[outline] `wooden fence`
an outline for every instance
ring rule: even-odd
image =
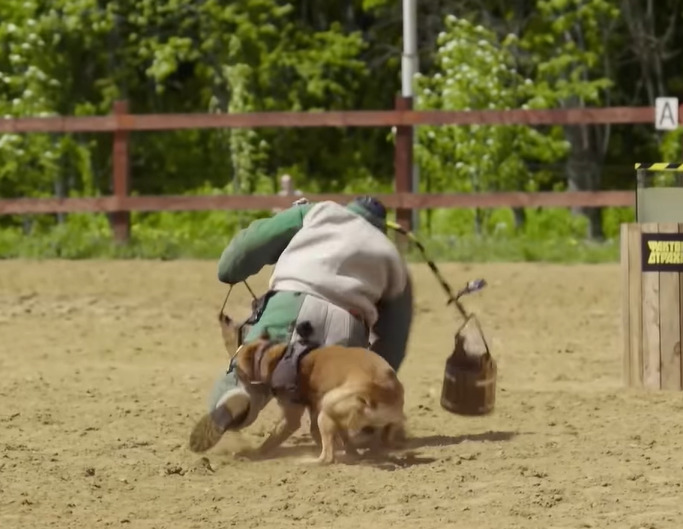
[[[129,196],[129,154],[130,132],[210,128],[307,127],[396,127],[395,156],[395,193],[377,196],[390,208],[396,209],[398,222],[410,229],[411,210],[426,208],[519,207],[541,206],[552,207],[576,207],[633,206],[634,194],[630,191],[541,192],[536,193],[508,192],[465,194],[421,194],[412,192],[413,125],[491,125],[514,124],[542,125],[629,124],[655,124],[655,107],[627,107],[533,110],[439,111],[417,111],[412,109],[412,98],[397,96],[395,110],[384,111],[295,112],[272,112],[237,114],[129,114],[127,101],[116,101],[111,114],[106,116],[21,118],[0,119],[0,133],[59,133],[96,132],[113,134],[113,196],[81,198],[34,198],[0,199],[0,215],[17,214],[90,212],[110,213],[115,239],[125,241],[130,235],[130,211],[172,211],[238,209],[268,209],[289,207],[292,197],[273,195],[232,196]],[[352,196],[343,194],[305,194],[311,200],[331,200],[346,203]]]

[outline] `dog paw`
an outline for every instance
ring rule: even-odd
[[[334,460],[313,456],[303,456],[298,459],[299,464],[308,465],[322,466],[330,464],[334,462]]]
[[[323,451],[319,456],[316,461],[318,465],[328,465],[334,463],[336,459],[335,456],[335,450],[329,451]]]

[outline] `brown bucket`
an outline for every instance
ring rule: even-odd
[[[447,360],[445,368],[440,404],[446,411],[461,415],[483,415],[492,411],[495,406],[497,366],[475,316],[470,315],[455,336],[455,344],[453,352]]]

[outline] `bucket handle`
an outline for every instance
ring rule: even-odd
[[[458,329],[455,334],[456,337],[467,324],[471,319],[474,323],[479,331],[481,337],[484,343],[486,349],[486,353],[482,357],[490,357],[491,355],[489,345],[486,339],[478,319],[474,313],[470,313],[462,324]]]

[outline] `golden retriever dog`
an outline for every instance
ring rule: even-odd
[[[380,356],[366,348],[331,345],[319,347],[312,343],[304,353],[294,360],[286,358],[293,353],[286,344],[271,342],[266,334],[259,339],[241,347],[236,354],[237,374],[245,384],[265,384],[269,386],[282,412],[282,417],[265,440],[252,455],[263,456],[280,445],[299,429],[304,411],[308,408],[311,421],[311,433],[322,450],[315,463],[327,464],[335,462],[335,446],[339,440],[348,455],[358,455],[353,440],[374,437],[380,442],[373,448],[393,448],[401,446],[405,436],[404,389],[393,368]],[[282,362],[295,362],[289,367],[286,390],[274,376]],[[302,337],[307,332],[304,323],[304,329],[301,325],[296,329]],[[296,376],[290,375],[296,370]]]

